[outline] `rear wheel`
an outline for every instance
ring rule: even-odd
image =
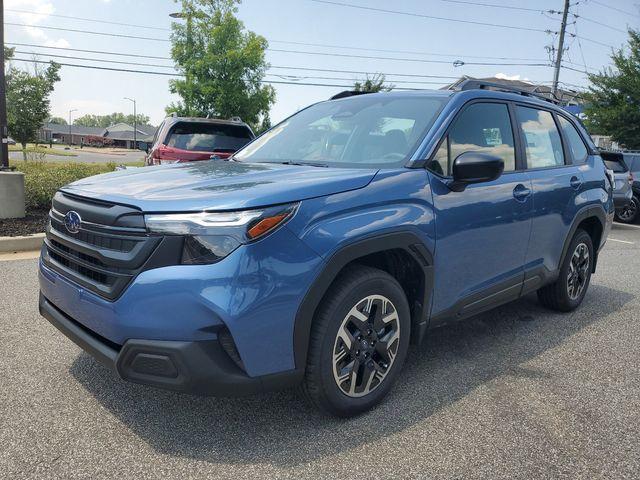
[[[635,194],[628,205],[622,209],[616,214],[616,218],[619,222],[626,223],[636,223],[639,217],[640,201],[638,197]]]
[[[408,303],[402,288],[396,280],[384,271],[364,266],[350,268],[339,276],[322,301],[313,324],[308,360],[303,388],[308,398],[318,407],[334,415],[345,417],[362,413],[377,404],[388,392],[397,378],[407,355],[411,327]]]
[[[538,290],[538,299],[544,306],[556,310],[566,312],[573,310],[579,306],[583,299],[589,286],[594,256],[593,245],[590,235],[580,228],[575,234],[568,249],[557,280],[553,283]]]

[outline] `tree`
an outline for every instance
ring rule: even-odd
[[[392,90],[396,86],[392,84],[385,84],[385,76],[382,74],[376,74],[371,77],[370,78],[368,74],[363,82],[356,81],[354,85],[354,91],[359,92],[375,93],[382,91],[387,92]]]
[[[59,125],[67,125],[67,121],[64,118],[55,116],[49,118],[48,123]]]
[[[268,45],[265,38],[245,29],[243,23],[234,16],[239,0],[181,0],[181,16],[185,23],[173,22],[172,27],[172,57],[183,78],[170,81],[170,91],[179,95],[181,100],[168,106],[167,113],[175,113],[181,116],[215,116],[225,118],[239,116],[259,132],[268,122],[269,109],[276,99],[273,87],[261,85],[268,65],[265,60],[265,51]]]
[[[86,114],[74,120],[73,124],[80,126],[105,128],[118,123],[126,123],[130,125],[134,124],[134,114],[126,114],[119,112],[115,112],[107,115],[102,115]],[[148,124],[149,120],[150,120],[148,116],[143,114],[137,114],[136,117],[138,125],[143,124]]]
[[[27,160],[26,149],[27,142],[36,140],[38,131],[49,116],[50,96],[54,88],[55,83],[60,80],[59,73],[60,65],[52,62],[44,69],[34,63],[33,72],[18,69],[10,65],[6,73],[6,89],[7,117],[9,134],[22,145],[23,159]]]
[[[609,135],[616,141],[630,149],[640,149],[640,32],[629,29],[628,52],[621,48],[613,53],[611,58],[615,68],[607,68],[597,74],[589,74],[590,85],[588,91],[582,95],[585,101],[585,123],[592,133]]]

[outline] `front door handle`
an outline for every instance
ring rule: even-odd
[[[572,176],[570,180],[570,184],[572,188],[577,189],[575,190],[579,189],[582,183],[582,181],[576,176]]]
[[[531,190],[528,188],[523,184],[517,184],[513,191],[513,195],[516,200],[521,201],[525,201],[531,194]]]

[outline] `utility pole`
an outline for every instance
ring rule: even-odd
[[[126,99],[132,102],[133,103],[134,121],[134,149],[137,149],[137,121],[136,104],[136,100],[128,97],[124,97],[124,99]]]
[[[0,146],[0,170],[9,170],[8,136],[8,130],[6,104],[6,92],[5,69],[4,40],[4,4],[3,0],[0,0],[0,79],[0,137],[1,141]]]
[[[76,109],[72,109],[70,110],[69,111],[69,119],[68,123],[69,131],[69,146],[73,145],[72,144],[72,116],[71,114],[76,111],[78,110]]]
[[[552,88],[552,92],[555,97],[558,87],[558,83],[562,59],[564,47],[564,40],[567,23],[567,19],[570,5],[570,0],[565,0],[561,27],[559,35],[559,39],[556,59],[555,64],[553,83]]]

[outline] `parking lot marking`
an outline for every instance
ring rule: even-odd
[[[625,224],[617,222],[615,222],[612,224],[616,227],[629,228],[636,229],[640,229],[640,225]]]
[[[635,242],[628,241],[611,238],[608,238],[608,240],[615,242],[623,243],[628,244],[635,244]]]

